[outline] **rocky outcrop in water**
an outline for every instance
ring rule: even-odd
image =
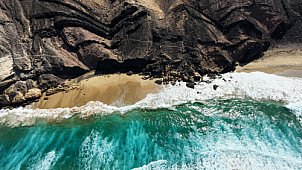
[[[302,4],[300,0],[244,0],[240,1],[230,0],[110,0],[1,0],[0,6],[0,107],[17,104],[40,97],[44,90],[60,85],[65,79],[77,77],[91,70],[96,70],[100,73],[132,72],[141,73],[147,77],[163,77],[163,82],[181,80],[192,83],[203,75],[209,73],[220,73],[234,70],[235,63],[245,63],[261,57],[271,44],[286,43],[302,43],[301,28]]]

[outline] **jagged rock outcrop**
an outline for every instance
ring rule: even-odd
[[[100,73],[126,72],[130,71],[144,74],[148,77],[163,77],[163,81],[170,81],[181,80],[191,82],[198,79],[201,75],[209,73],[219,73],[233,70],[236,62],[243,63],[259,58],[269,48],[270,44],[302,42],[301,33],[301,27],[302,3],[298,0],[201,0],[79,0],[1,0],[0,6],[0,107],[8,105],[17,104],[39,97],[43,91],[61,84],[64,79],[73,78],[95,69]]]

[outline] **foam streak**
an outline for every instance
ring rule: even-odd
[[[202,82],[193,89],[187,88],[185,83],[181,82],[174,86],[170,85],[166,86],[158,94],[150,94],[144,99],[133,105],[119,107],[107,105],[101,102],[92,101],[81,107],[50,109],[34,109],[29,106],[22,108],[22,107],[10,110],[8,109],[4,109],[0,110],[0,124],[12,127],[20,126],[30,126],[36,124],[36,122],[40,120],[55,121],[60,121],[64,119],[67,119],[78,113],[80,117],[84,118],[88,116],[100,114],[111,114],[115,112],[118,112],[122,114],[137,108],[142,109],[174,108],[173,106],[189,102],[204,101],[215,98],[220,98],[224,99],[233,98],[242,98],[249,97],[258,100],[270,100],[285,103],[286,107],[292,110],[302,122],[302,79],[285,77],[259,72],[254,72],[250,73],[228,73],[223,75],[223,78],[214,80],[210,83],[206,83]],[[212,85],[217,85],[218,87],[215,91]]]

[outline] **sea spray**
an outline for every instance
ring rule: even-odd
[[[0,168],[5,169],[35,169],[39,168],[48,169],[148,169],[268,169],[302,169],[302,127],[294,114],[287,108],[274,103],[266,102],[261,102],[247,98],[234,98],[232,99],[213,99],[199,102],[179,104],[172,109],[163,108],[159,109],[145,109],[137,108],[123,114],[115,113],[100,117],[89,117],[85,119],[78,117],[73,117],[58,123],[37,124],[34,126],[13,128],[0,126]]]
[[[299,119],[301,119],[302,115],[301,111],[302,105],[302,79],[277,76],[260,72],[254,72],[252,73],[230,73],[224,74],[221,78],[213,80],[211,83],[201,82],[192,89],[186,87],[185,83],[179,82],[174,86],[170,85],[166,86],[157,94],[150,94],[144,99],[133,105],[120,107],[108,105],[97,101],[92,101],[81,107],[49,109],[34,109],[30,106],[13,109],[4,109],[0,110],[0,124],[13,127],[20,126],[29,126],[33,125],[38,121],[42,120],[59,122],[69,118],[76,114],[83,118],[95,115],[106,115],[114,113],[114,112],[123,114],[137,108],[145,109],[171,108],[182,103],[204,101],[215,98],[225,99],[234,98],[244,98],[249,97],[258,101],[267,100],[283,103],[296,114]],[[215,85],[219,87],[216,90],[212,87]]]

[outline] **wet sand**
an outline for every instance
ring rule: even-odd
[[[45,109],[56,108],[62,108],[78,106],[82,106],[86,104],[90,101],[100,101],[108,105],[121,106],[133,104],[145,98],[148,94],[153,93],[157,93],[162,86],[158,85],[153,82],[156,80],[143,80],[141,76],[135,75],[128,76],[124,74],[117,74],[101,76],[91,76],[94,74],[91,73],[65,83],[70,86],[70,89],[66,91],[61,92],[48,96],[45,94],[41,97],[40,101],[31,105],[35,108]]]
[[[145,98],[149,93],[156,93],[160,90],[162,86],[155,84],[155,80],[143,80],[141,76],[135,75],[128,76],[124,74],[117,74],[101,76],[94,76],[93,71],[76,79],[66,82],[70,88],[66,91],[63,91],[49,96],[43,95],[40,100],[32,105],[35,108],[45,109],[58,108],[62,108],[78,106],[82,106],[86,104],[90,101],[100,101],[109,105],[120,106],[131,105]],[[302,45],[295,45],[268,50],[263,57],[246,65],[237,67],[236,72],[250,72],[259,71],[271,74],[290,77],[298,77],[302,78]]]
[[[237,66],[236,69],[237,72],[250,72],[259,71],[271,74],[274,74],[282,76],[291,77],[298,77],[302,78],[302,45],[294,45],[290,46],[286,46],[273,49],[271,49],[265,53],[263,57],[248,64],[243,66]]]

